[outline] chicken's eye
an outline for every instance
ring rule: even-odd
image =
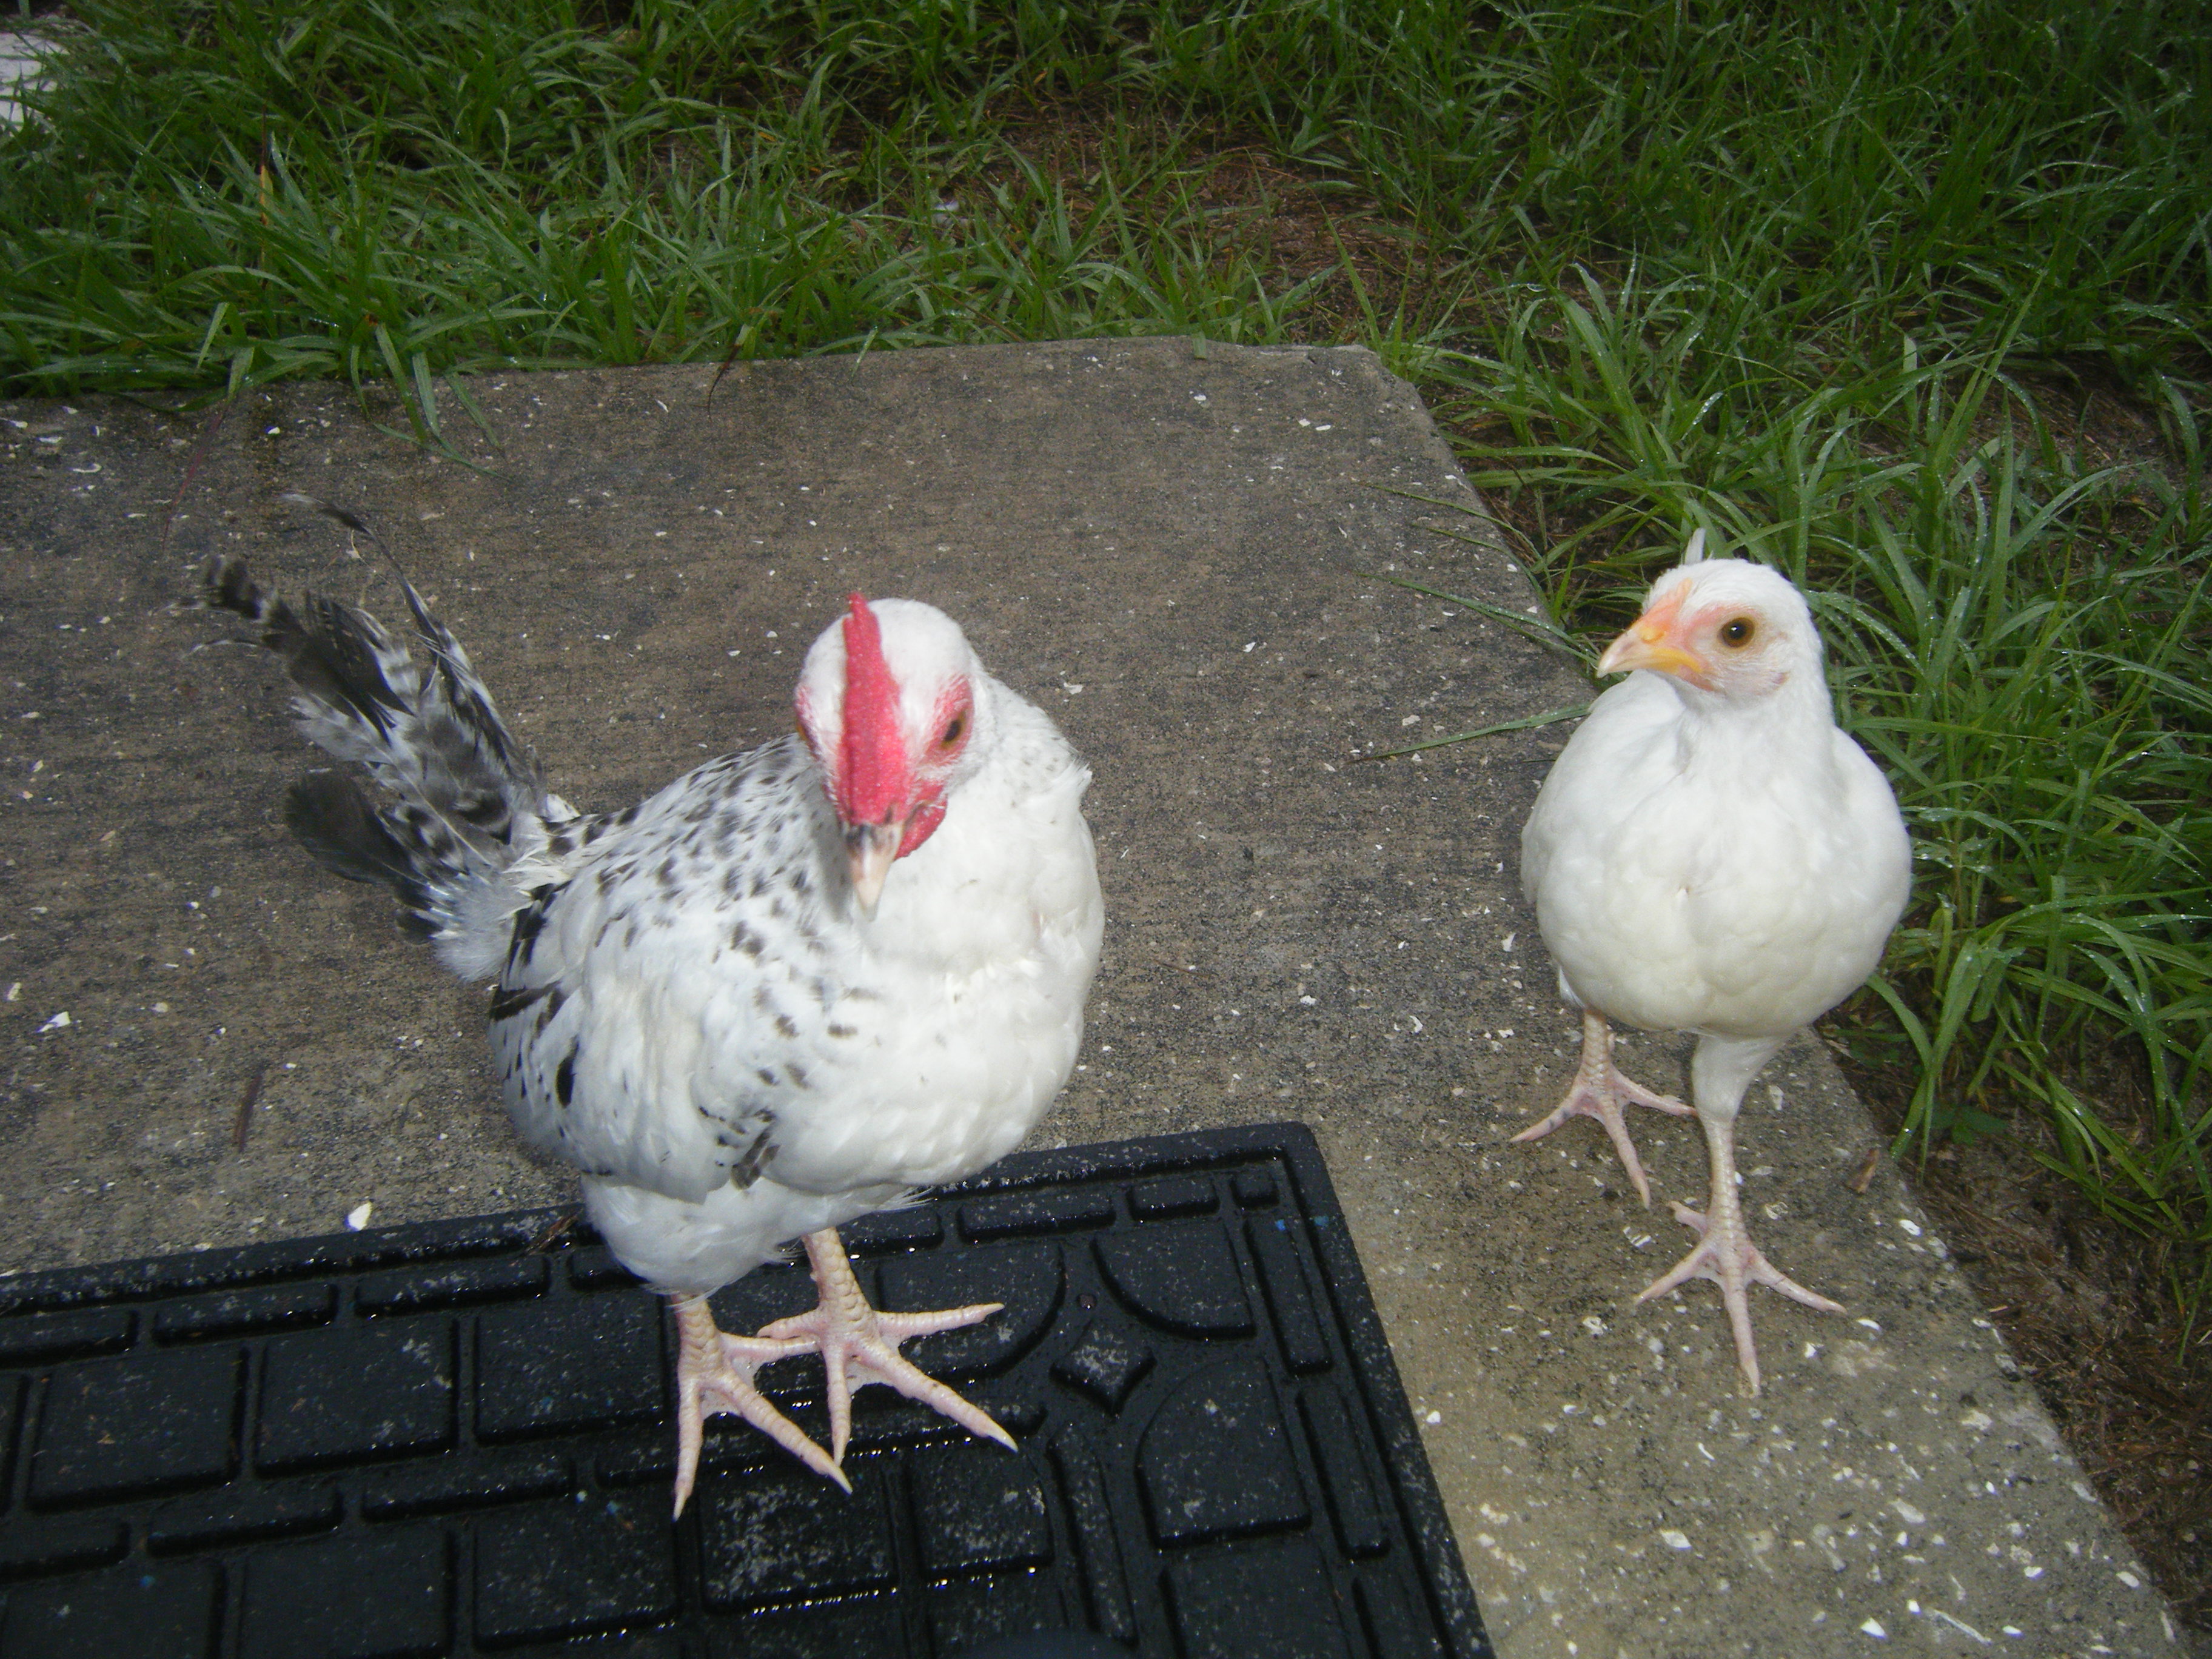
[[[1755,625],[1750,617],[1739,617],[1731,619],[1723,624],[1718,631],[1718,637],[1723,644],[1732,647],[1741,648],[1751,641],[1755,633]]]
[[[963,711],[952,717],[942,732],[939,741],[941,747],[950,749],[956,745],[964,734],[967,724],[967,714]]]

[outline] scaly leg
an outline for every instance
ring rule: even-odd
[[[737,1414],[816,1471],[850,1490],[836,1462],[762,1395],[752,1383],[759,1367],[771,1360],[811,1350],[808,1341],[739,1337],[723,1333],[715,1326],[706,1296],[675,1296],[671,1298],[678,1331],[678,1462],[675,1484],[675,1516],[680,1517],[693,1488],[707,1416],[720,1413]]]
[[[854,1275],[835,1228],[808,1234],[804,1240],[820,1297],[818,1306],[808,1314],[777,1320],[762,1328],[759,1337],[821,1352],[826,1371],[826,1398],[832,1434],[831,1462],[840,1466],[849,1438],[852,1392],[872,1382],[889,1386],[948,1417],[980,1437],[993,1438],[1012,1450],[1016,1443],[987,1413],[900,1356],[897,1346],[908,1338],[972,1325],[1000,1310],[1000,1303],[921,1313],[883,1313],[868,1304]]]
[[[1612,1033],[1605,1018],[1587,1006],[1583,1011],[1583,1039],[1581,1060],[1575,1078],[1563,1102],[1545,1119],[1512,1138],[1516,1144],[1545,1137],[1577,1115],[1593,1117],[1604,1127],[1646,1209],[1651,1205],[1648,1182],[1636,1150],[1626,1129],[1621,1107],[1624,1103],[1638,1103],[1677,1115],[1690,1114],[1691,1108],[1677,1099],[1656,1094],[1619,1073],[1611,1061]]]
[[[1753,1396],[1759,1393],[1760,1376],[1746,1292],[1748,1283],[1761,1283],[1816,1310],[1838,1315],[1846,1311],[1840,1304],[1802,1287],[1773,1267],[1750,1241],[1743,1220],[1733,1150],[1734,1119],[1701,1115],[1711,1152],[1712,1186],[1709,1212],[1703,1215],[1676,1201],[1672,1206],[1675,1218],[1697,1234],[1700,1241],[1681,1261],[1639,1294],[1638,1302],[1659,1296],[1694,1277],[1709,1279],[1719,1285],[1732,1328],[1740,1365]]]

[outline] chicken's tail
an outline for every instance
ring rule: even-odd
[[[242,560],[218,555],[204,568],[198,604],[232,612],[256,625],[259,642],[283,657],[297,691],[293,704],[301,733],[333,757],[359,763],[389,797],[380,802],[355,777],[322,772],[301,780],[289,793],[284,817],[294,835],[319,861],[339,875],[387,885],[402,902],[402,927],[434,943],[447,965],[472,979],[497,971],[514,913],[527,899],[507,873],[518,860],[544,846],[547,820],[574,816],[545,787],[533,757],[508,732],[464,650],[401,573],[398,579],[429,669],[368,612],[319,593],[296,601],[256,583]],[[370,536],[375,533],[352,514],[308,497],[291,497]]]

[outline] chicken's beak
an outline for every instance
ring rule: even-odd
[[[1601,677],[1641,668],[1665,673],[1708,689],[1708,665],[1699,655],[1672,642],[1670,637],[1678,621],[1686,590],[1678,588],[1660,603],[1650,608],[1609,645],[1597,664],[1596,672]]]
[[[851,885],[863,915],[872,917],[903,838],[905,828],[903,822],[894,820],[878,823],[847,826],[844,836]]]

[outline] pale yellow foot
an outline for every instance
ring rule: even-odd
[[[678,1459],[675,1484],[675,1515],[680,1518],[694,1486],[707,1417],[732,1413],[750,1423],[812,1469],[850,1490],[836,1461],[766,1400],[752,1384],[759,1367],[771,1360],[811,1351],[811,1344],[802,1340],[738,1337],[722,1332],[715,1326],[705,1296],[672,1297],[679,1338],[677,1397]]]
[[[1583,1012],[1583,1043],[1578,1070],[1562,1103],[1546,1118],[1512,1138],[1516,1144],[1547,1136],[1575,1116],[1588,1116],[1598,1121],[1607,1133],[1626,1170],[1646,1208],[1651,1204],[1649,1185],[1635,1147],[1627,1133],[1622,1110],[1624,1103],[1641,1104],[1675,1115],[1689,1115],[1691,1108],[1679,1100],[1655,1093],[1624,1076],[1611,1062],[1611,1030],[1602,1017],[1586,1008]]]
[[[1760,1374],[1746,1291],[1749,1284],[1761,1284],[1819,1311],[1838,1315],[1846,1311],[1841,1304],[1798,1285],[1771,1266],[1749,1238],[1742,1218],[1733,1154],[1733,1120],[1705,1119],[1705,1123],[1711,1157],[1713,1183],[1708,1215],[1678,1202],[1671,1206],[1675,1218],[1696,1234],[1699,1241],[1688,1255],[1639,1294],[1638,1302],[1661,1295],[1694,1278],[1710,1279],[1720,1287],[1733,1332],[1739,1364],[1752,1395],[1759,1394]]]
[[[900,1356],[897,1346],[909,1338],[972,1325],[1001,1310],[1000,1303],[919,1313],[886,1313],[872,1307],[855,1280],[841,1241],[834,1228],[808,1235],[804,1240],[820,1296],[819,1304],[808,1314],[778,1320],[761,1328],[760,1339],[790,1342],[796,1351],[818,1350],[825,1365],[825,1398],[831,1425],[831,1462],[841,1467],[850,1431],[852,1392],[872,1382],[887,1386],[929,1407],[978,1436],[1014,1449],[1014,1440],[984,1412]]]

